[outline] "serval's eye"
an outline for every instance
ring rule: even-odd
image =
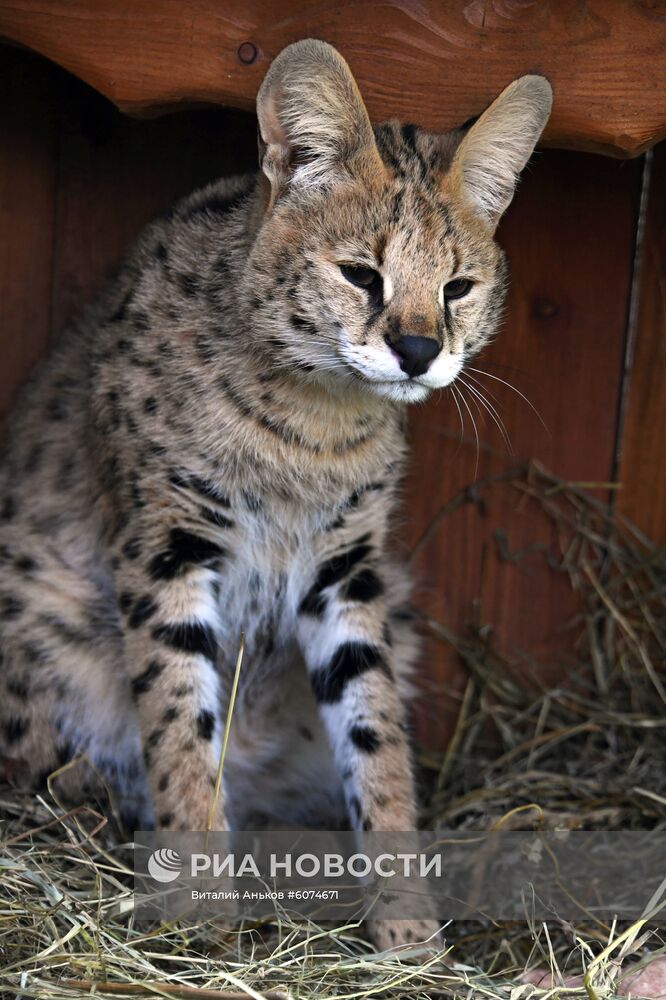
[[[465,278],[457,278],[444,284],[443,289],[443,297],[448,300],[458,299],[463,297],[468,294],[473,285],[472,280]]]
[[[382,278],[380,274],[373,269],[366,267],[347,264],[339,264],[340,270],[347,281],[356,286],[366,290],[375,295],[381,292],[382,288]]]

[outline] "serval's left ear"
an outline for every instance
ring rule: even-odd
[[[318,40],[304,40],[288,46],[273,61],[258,93],[257,108],[259,123],[261,168],[270,180],[273,201],[283,192],[288,184],[309,187],[326,185],[354,170],[364,157],[368,167],[383,170],[369,118],[356,83],[346,62],[332,46]]]
[[[447,187],[453,193],[465,199],[494,229],[511,201],[519,175],[532,153],[549,117],[552,105],[552,90],[547,78],[536,75],[526,75],[512,82],[479,118],[464,137],[456,151],[447,181]]]

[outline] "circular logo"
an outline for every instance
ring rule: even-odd
[[[178,878],[181,872],[182,864],[180,857],[176,851],[168,849],[160,849],[153,852],[148,860],[148,871],[152,878],[157,881],[163,883],[167,883],[173,881]]]

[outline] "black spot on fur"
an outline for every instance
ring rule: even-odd
[[[75,463],[74,458],[70,456],[62,464],[59,475],[59,480],[56,481],[56,488],[61,489],[68,489],[71,487],[75,468]]]
[[[48,650],[44,647],[34,642],[23,642],[20,648],[22,654],[31,665],[38,667],[49,661],[50,656]]]
[[[176,706],[171,706],[167,708],[162,717],[162,723],[169,723],[175,720],[179,716],[180,712],[179,708]]]
[[[122,549],[122,553],[125,558],[132,561],[137,559],[140,555],[142,550],[140,541],[136,538],[132,538],[126,542]]]
[[[45,408],[45,412],[47,419],[53,422],[59,422],[65,420],[67,413],[63,402],[59,397],[55,397],[48,401]]]
[[[225,529],[233,527],[234,523],[231,519],[227,517],[220,512],[214,509],[202,507],[201,512],[202,516],[210,523],[220,528],[225,528]]]
[[[370,602],[383,594],[384,590],[384,586],[381,580],[375,572],[371,569],[365,567],[350,580],[346,586],[344,594],[345,599],[364,603]]]
[[[228,398],[242,415],[253,419],[254,415],[252,407],[242,395],[234,388],[229,379],[224,376],[220,376],[217,380],[217,384],[221,391],[225,393]],[[267,338],[266,342],[270,344],[274,338]]]
[[[144,401],[143,408],[145,413],[151,415],[156,413],[158,409],[158,403],[157,399],[153,396],[148,396]]]
[[[480,113],[465,120],[461,126],[458,127],[461,132],[466,132],[470,130],[476,123],[480,117]]]
[[[197,730],[200,738],[209,741],[212,737],[215,727],[215,718],[212,712],[208,710],[202,710],[197,717]]]
[[[349,729],[349,738],[356,748],[368,754],[374,754],[378,749],[381,742],[377,733],[368,726],[354,725]]]
[[[316,699],[321,703],[334,703],[340,701],[347,684],[369,670],[376,669],[382,670],[387,676],[391,676],[390,670],[376,646],[365,643],[348,642],[341,645],[335,653],[329,665],[312,672],[311,679],[312,686]]]
[[[161,457],[167,454],[167,448],[163,445],[150,439],[146,439],[146,447],[147,453],[156,456]]]
[[[323,617],[327,606],[326,598],[313,587],[301,602],[299,609],[299,613],[309,615],[315,617]]]
[[[118,604],[120,609],[123,614],[127,614],[132,606],[134,599],[134,595],[128,591],[122,591],[118,598]]]
[[[149,315],[142,311],[134,311],[131,316],[131,321],[134,328],[140,331],[146,331],[151,328],[151,323]]]
[[[246,491],[243,491],[243,498],[248,509],[253,513],[258,513],[262,506],[262,499],[259,497]]]
[[[168,788],[170,779],[170,775],[165,773],[160,778],[158,784],[158,791],[163,792]]]
[[[125,296],[117,309],[113,312],[109,318],[109,323],[117,323],[126,320],[128,307],[132,299],[133,293],[131,289]]]
[[[417,125],[406,123],[401,126],[401,133],[404,144],[409,154],[416,159],[419,165],[422,178],[425,179],[427,174],[427,165],[417,147],[416,138],[418,132]]]
[[[227,495],[214,484],[207,481],[193,474],[174,472],[170,474],[170,481],[173,485],[183,489],[192,489],[204,497],[212,501],[225,508],[230,508],[230,501]]]
[[[264,428],[276,436],[289,444],[302,448],[314,454],[318,454],[322,451],[320,444],[307,441],[293,428],[285,421],[275,419],[265,414],[255,414],[250,407],[244,406],[245,415],[254,419]],[[242,409],[237,400],[234,400],[240,409]]]
[[[133,473],[130,477],[128,483],[128,489],[129,499],[133,508],[136,509],[140,509],[146,506],[146,502],[143,498],[142,492],[138,484],[138,479],[136,473]]]
[[[150,595],[142,595],[136,602],[128,619],[128,624],[130,628],[138,628],[152,617],[157,609],[157,605]]]
[[[119,394],[117,390],[110,390],[107,395],[107,399],[109,410],[109,418],[112,429],[119,429],[121,422],[121,413],[119,403]]]
[[[149,691],[155,681],[165,669],[164,664],[157,660],[151,660],[143,672],[132,680],[132,692],[135,697],[144,694]]]
[[[24,605],[22,601],[15,597],[10,595],[5,595],[0,601],[0,617],[6,621],[12,621],[20,617],[24,609]]]
[[[221,559],[227,552],[214,542],[181,528],[173,528],[170,533],[168,548],[154,557],[150,562],[149,571],[154,580],[170,580],[184,572],[187,567],[194,565],[209,564]]]
[[[291,314],[291,324],[297,329],[311,336],[316,336],[318,331],[315,325],[307,319],[297,314]]]
[[[40,466],[44,452],[44,447],[41,443],[33,446],[29,452],[24,467],[25,474],[31,474],[38,470]]]
[[[12,496],[7,496],[4,501],[0,510],[0,520],[9,521],[13,519],[17,510],[17,506],[15,498]]]
[[[120,482],[119,461],[117,455],[112,455],[103,465],[103,480],[105,485],[108,489],[113,490],[118,486]]]
[[[10,718],[3,726],[6,742],[10,745],[16,743],[23,738],[29,727],[29,720],[24,717],[15,716]]]
[[[384,490],[384,484],[380,482],[375,482],[358,488],[355,492],[351,494],[346,503],[346,508],[356,508],[365,494],[369,492],[378,492]]]
[[[15,568],[21,572],[25,572],[27,573],[35,571],[38,567],[36,560],[29,556],[24,555],[16,558],[15,563],[14,561]]]
[[[161,740],[164,734],[164,730],[158,726],[148,737],[146,741],[146,746],[148,750],[155,749]]]
[[[194,348],[200,360],[206,363],[213,361],[219,356],[219,347],[208,337],[202,334],[197,334],[193,339]]]
[[[158,823],[160,828],[166,828],[172,825],[173,819],[173,813],[162,813],[158,819]]]
[[[371,547],[364,542],[366,535],[348,550],[336,555],[321,565],[314,584],[303,600],[299,609],[301,613],[314,614],[322,614],[323,608],[320,598],[323,591],[346,577],[353,567],[371,552]]]
[[[209,626],[197,623],[181,623],[173,625],[164,624],[155,628],[152,633],[154,638],[181,652],[204,655],[209,659],[214,660],[217,647],[214,632]]]
[[[395,622],[410,622],[414,621],[415,615],[413,610],[408,606],[406,605],[402,607],[393,609],[390,613],[390,618]]]
[[[182,684],[175,687],[172,691],[173,696],[181,698],[186,696],[191,693],[192,693],[193,689],[192,685],[186,684]]]
[[[200,289],[198,276],[192,274],[179,274],[177,280],[181,291],[188,297],[193,298],[198,294]]]
[[[54,614],[40,616],[39,623],[50,629],[58,638],[61,642],[77,646],[89,646],[91,639],[91,632],[83,628],[79,628],[71,624]]]
[[[28,698],[29,690],[28,685],[19,679],[8,679],[6,686],[8,692],[19,700],[24,701]]]

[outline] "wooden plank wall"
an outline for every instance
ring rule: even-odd
[[[0,412],[4,411],[17,383],[23,380],[35,361],[44,351],[49,337],[55,227],[56,191],[58,167],[56,106],[53,90],[54,73],[48,63],[0,49],[0,331],[1,343],[0,366]]]
[[[510,257],[512,278],[506,321],[500,335],[475,366],[489,374],[473,373],[493,396],[512,440],[512,456],[492,421],[479,422],[479,458],[468,414],[461,442],[457,411],[448,392],[410,414],[413,455],[397,545],[408,553],[441,506],[476,479],[500,472],[522,459],[536,458],[557,474],[577,480],[606,482],[618,473],[623,483],[618,503],[655,541],[666,542],[666,477],[662,441],[666,412],[666,221],[666,148],[655,151],[649,184],[645,230],[639,248],[640,270],[635,272],[637,220],[645,173],[643,160],[621,162],[592,155],[550,151],[537,154],[501,227],[500,238]],[[31,363],[96,290],[141,226],[178,196],[220,174],[253,168],[255,157],[255,121],[249,114],[223,111],[189,112],[145,123],[124,118],[100,96],[55,67],[26,52],[0,49],[0,408],[4,410]],[[501,526],[513,551],[551,540],[543,525],[500,486],[482,503],[469,503],[445,520],[416,558],[419,604],[433,617],[459,632],[474,618],[494,630],[499,642],[547,681],[561,675],[570,638],[559,628],[574,609],[570,592],[536,552],[516,565],[500,559],[492,535]],[[439,690],[421,711],[421,733],[431,744],[443,743],[456,713],[463,676],[451,650],[431,644],[425,648],[421,672],[426,688]],[[531,400],[549,431],[522,398],[497,379],[507,380]]]
[[[636,309],[629,347],[630,375],[619,458],[619,479],[627,486],[619,495],[619,509],[658,544],[666,545],[666,445],[664,436],[666,431],[666,142],[654,150],[646,208],[640,265],[636,275],[637,289]]]

